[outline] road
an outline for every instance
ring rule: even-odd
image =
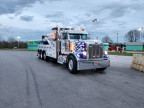
[[[132,60],[132,56],[110,56],[111,62],[111,66],[103,72],[97,71],[89,71],[91,70],[84,71],[80,71],[77,75],[70,74],[66,68],[58,64],[53,64],[55,63],[43,61],[37,58],[35,51],[6,51],[0,50],[0,108],[144,108],[144,73],[129,68]]]

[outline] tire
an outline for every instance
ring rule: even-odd
[[[44,60],[48,61],[47,60],[47,57],[45,51],[44,53]]]
[[[99,71],[103,71],[107,68],[100,68],[96,69]]]
[[[44,60],[45,52],[43,50],[41,54],[41,59]]]
[[[39,59],[41,59],[41,50],[39,50]]]
[[[49,61],[50,58],[47,56],[46,57],[46,61]]]
[[[68,60],[68,69],[70,73],[74,74],[78,73],[77,68],[77,63],[74,57],[72,56],[70,56]]]

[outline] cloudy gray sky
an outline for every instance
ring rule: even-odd
[[[116,42],[116,34],[118,31],[119,35],[119,42],[124,42],[124,36],[128,31],[133,29],[137,29],[141,27],[144,27],[144,0],[89,0],[0,0],[1,1],[0,6],[0,34],[3,38],[7,39],[7,37],[11,36],[15,37],[20,36],[22,41],[30,40],[41,39],[41,35],[51,32],[51,28],[56,26],[57,25],[61,27],[65,27],[84,28],[94,37],[98,37],[100,40],[103,36],[107,35],[111,37],[114,42]],[[98,22],[92,22],[96,17],[98,20]]]

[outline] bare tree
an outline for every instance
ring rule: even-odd
[[[9,37],[7,41],[8,43],[8,48],[12,48],[17,46],[17,42],[15,38],[13,37]]]
[[[0,49],[3,48],[1,49],[6,48],[8,48],[13,49],[11,48],[17,47],[18,43],[18,41],[15,41],[17,40],[13,37],[9,37],[7,41],[4,40],[2,36],[0,36]],[[27,43],[26,42],[20,41],[19,44],[19,48],[27,48]]]
[[[13,37],[9,37],[7,41],[11,43],[14,42],[16,42],[16,39]]]
[[[113,41],[109,36],[105,36],[102,38],[102,42],[107,43],[113,43]]]
[[[125,40],[128,42],[136,42],[140,41],[140,34],[141,36],[140,31],[136,30],[130,30],[125,36]]]

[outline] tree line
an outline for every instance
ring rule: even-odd
[[[128,42],[138,42],[142,41],[144,37],[144,32],[142,35],[142,32],[138,30],[131,30],[125,34],[124,37],[125,41]],[[113,43],[113,40],[109,37],[111,36],[105,36],[102,38],[102,42],[107,43]]]
[[[18,47],[18,42],[14,37],[10,37],[6,40],[5,41],[1,35],[0,37],[0,49],[6,49],[4,48],[15,49],[13,48],[17,49]],[[19,41],[19,48],[27,48],[27,43],[22,41]]]

